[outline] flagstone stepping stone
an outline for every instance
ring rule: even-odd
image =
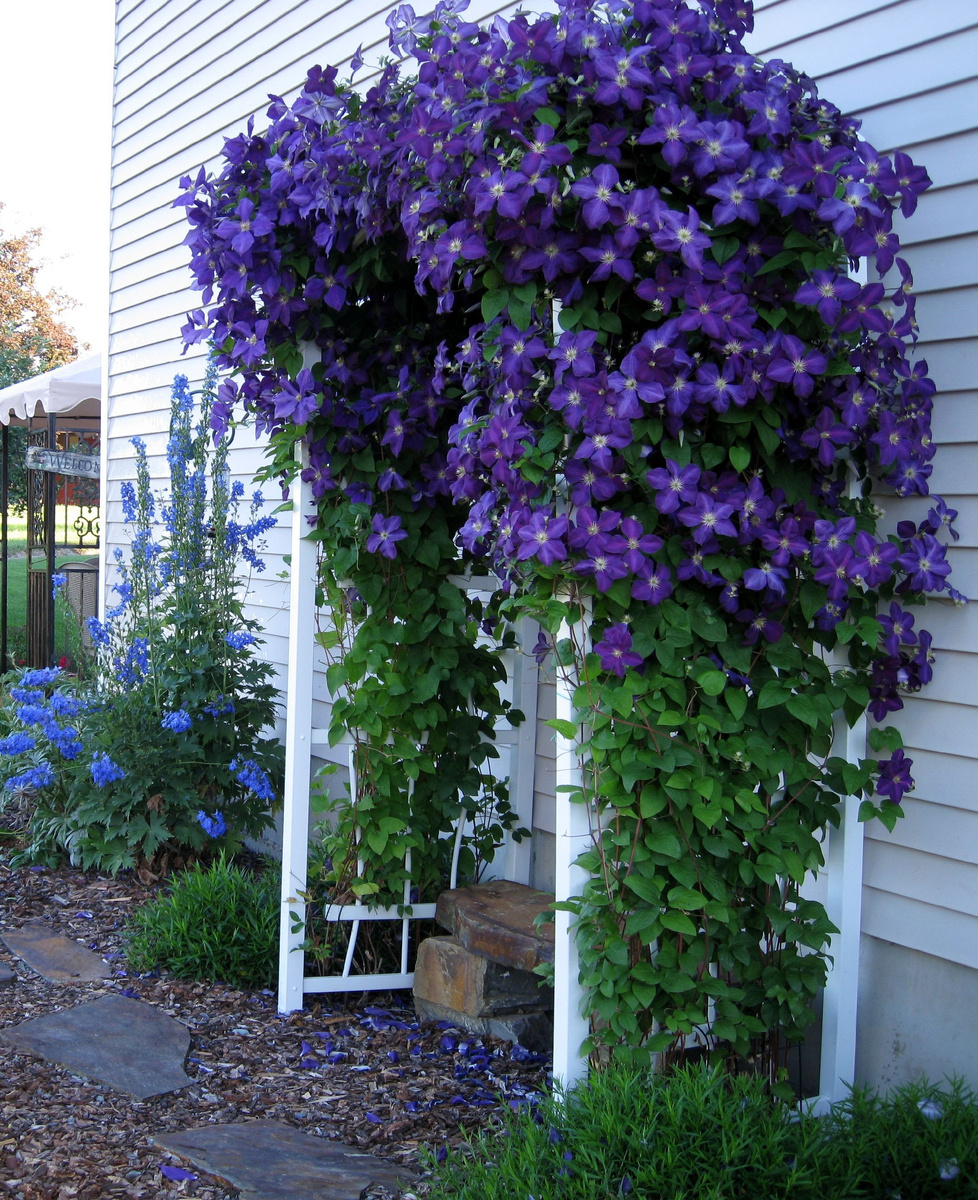
[[[437,899],[435,921],[451,933],[465,949],[507,967],[531,972],[538,964],[554,962],[554,924],[550,921],[537,930],[535,918],[554,901],[554,896],[511,881],[494,880],[444,892]]]
[[[228,1125],[216,1125],[152,1138],[156,1145],[191,1162],[201,1170],[219,1177],[241,1191],[241,1200],[297,1200],[314,1197],[318,1200],[358,1200],[363,1190],[375,1184],[395,1188],[408,1184],[416,1178],[413,1172],[358,1149],[301,1132],[284,1123],[272,1120],[258,1120]]]
[[[183,1070],[190,1043],[190,1033],[186,1027],[147,1003],[121,996],[110,995],[1,1030],[0,1037],[17,1050],[29,1052],[61,1065],[74,1073],[97,1080],[141,1100],[181,1089],[194,1081]]]
[[[101,957],[82,945],[53,932],[50,926],[42,922],[30,922],[17,930],[5,930],[1,936],[5,946],[51,983],[88,982],[111,978],[111,970]]]
[[[10,985],[16,982],[16,976],[15,972],[3,965],[0,965],[0,986]]]

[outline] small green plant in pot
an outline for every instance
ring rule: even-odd
[[[128,930],[127,958],[130,970],[138,972],[162,969],[179,978],[224,982],[243,989],[269,988],[276,977],[279,921],[279,871],[271,866],[259,874],[230,863],[223,854],[205,867],[198,864],[174,878],[167,891],[135,912]]]

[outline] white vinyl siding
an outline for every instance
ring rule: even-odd
[[[973,0],[874,2],[870,0],[777,0],[759,9],[750,49],[763,56],[784,58],[817,80],[820,96],[862,120],[862,136],[882,151],[905,150],[934,180],[911,219],[897,222],[905,256],[914,273],[920,338],[915,356],[925,359],[938,389],[933,426],[939,449],[930,486],[959,511],[960,540],[949,553],[953,585],[972,599],[978,597],[978,78],[978,11]],[[917,626],[931,630],[937,655],[934,681],[895,718],[914,763],[916,787],[893,834],[873,822],[866,829],[863,933],[950,963],[978,969],[978,650],[978,608],[958,609],[942,601],[914,611]],[[888,522],[926,513],[927,501],[884,498]],[[937,1039],[944,1018],[935,1004],[927,1028],[919,1023],[914,1036]],[[871,1015],[861,1017],[861,1032],[870,1037]]]

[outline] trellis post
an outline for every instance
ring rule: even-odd
[[[309,804],[311,777],[312,708],[315,634],[315,582],[317,566],[317,544],[305,536],[305,517],[312,503],[311,485],[301,480],[301,468],[308,464],[308,451],[303,441],[297,448],[300,476],[295,480],[291,535],[291,556],[285,776],[278,988],[278,1011],[285,1013],[302,1008],[304,987],[304,954],[299,948],[304,937],[309,829]]]
[[[832,958],[823,995],[819,1099],[817,1107],[823,1109],[845,1098],[855,1078],[855,1072],[863,870],[864,829],[859,819],[860,797],[849,795],[843,799],[839,827],[830,831],[828,839],[826,909],[829,918],[840,932],[834,936],[830,947]],[[846,760],[857,764],[865,755],[867,728],[865,715],[850,729],[841,715],[838,720]]]
[[[579,954],[571,912],[557,910],[555,914],[554,1015],[553,1075],[555,1080],[569,1089],[587,1074],[587,1060],[582,1054],[582,1045],[589,1033],[589,1022],[583,1013],[584,991],[580,979]],[[578,738],[568,738],[558,731],[556,741],[555,799],[556,860],[555,869],[555,898],[558,903],[582,895],[588,880],[588,873],[575,862],[591,843],[590,801],[576,802],[571,797],[583,789],[583,775]],[[574,682],[557,670],[556,718],[580,727],[580,715],[574,703]],[[571,629],[565,625],[558,636],[562,639],[570,635]],[[582,620],[579,635],[586,639],[587,632]]]

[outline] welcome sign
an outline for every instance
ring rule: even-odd
[[[76,476],[98,480],[100,473],[100,458],[96,455],[88,455],[37,447],[30,447],[27,452],[27,465],[29,469],[51,472],[67,476]]]

